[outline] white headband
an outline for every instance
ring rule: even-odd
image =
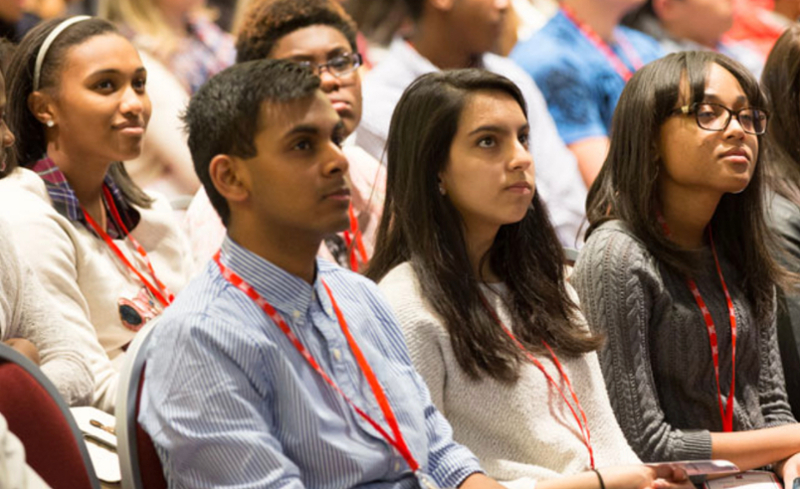
[[[33,91],[38,91],[40,84],[41,69],[44,59],[51,45],[62,32],[72,25],[82,21],[91,19],[93,17],[84,15],[82,16],[76,16],[66,19],[50,32],[41,46],[37,55],[34,73],[33,86]]]

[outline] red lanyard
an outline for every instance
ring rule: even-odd
[[[394,436],[390,436],[379,424],[353,402],[335,383],[321,367],[291,330],[288,325],[269,302],[264,299],[254,288],[232,270],[222,263],[219,251],[213,257],[219,267],[223,277],[253,300],[280,329],[309,364],[358,414],[383,436],[386,441],[399,452],[413,472],[418,472],[420,467],[404,440],[395,416],[382,387],[358,345],[350,332],[346,321],[330,289],[324,280],[320,280],[330,299],[341,329],[362,372],[365,376],[389,426]]]
[[[633,73],[642,67],[643,63],[633,47],[625,36],[620,32],[615,33],[619,45],[634,68],[632,72],[628,67],[606,42],[587,24],[583,22],[578,18],[573,9],[562,3],[561,9],[564,14],[578,29],[584,36],[588,40],[601,52],[623,80],[627,83],[633,75]]]
[[[548,351],[564,382],[568,388],[575,405],[580,413],[580,418],[559,385],[546,370],[541,362],[528,351],[512,332],[500,319],[494,310],[488,303],[482,294],[481,299],[494,320],[505,332],[530,361],[541,371],[549,383],[555,387],[570,410],[577,423],[589,454],[591,468],[595,469],[595,463],[587,417],[572,386],[571,382],[567,374],[564,370],[555,353],[546,341],[542,340],[543,344]]]
[[[123,222],[108,188],[104,185],[103,190],[105,201],[111,213],[111,216],[118,228],[122,230],[127,238],[143,259],[155,284],[151,283],[127,258],[117,246],[109,235],[96,222],[82,207],[84,215],[87,221],[97,234],[100,235],[109,247],[126,266],[135,273],[157,300],[161,303],[163,307],[167,307],[174,299],[174,295],[169,290],[157,277],[147,254],[143,247],[135,240],[126,227]]]
[[[720,383],[719,355],[718,342],[716,327],[710,313],[694,280],[690,277],[686,277],[687,284],[704,318],[708,333],[716,380],[718,401],[724,432],[733,432],[733,412],[735,388],[737,327],[735,311],[720,265],[714,243],[711,227],[709,225],[708,230],[709,239],[716,267],[726,300],[728,308],[731,333],[731,386],[727,402],[723,405]],[[659,212],[658,219],[665,233],[669,237],[671,232],[663,217]]]
[[[363,241],[361,230],[360,232],[358,221],[351,202],[349,209],[350,230],[344,232],[344,238],[349,251],[349,257],[351,270],[357,273],[359,269],[357,253],[360,257],[362,263],[366,265],[368,262],[368,256]]]

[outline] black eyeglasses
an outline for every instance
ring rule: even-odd
[[[757,135],[763,135],[766,131],[768,118],[768,114],[765,110],[751,107],[740,109],[735,111],[719,104],[711,103],[695,103],[695,104],[683,106],[672,111],[670,115],[681,113],[685,115],[694,114],[699,127],[705,130],[712,131],[724,131],[730,123],[731,119],[735,116],[742,129],[747,133]]]
[[[329,73],[338,78],[348,75],[355,71],[362,63],[362,56],[358,53],[345,53],[330,59],[327,63],[318,64],[311,61],[299,61],[297,64],[308,67],[318,76],[321,76],[322,70],[326,69]]]

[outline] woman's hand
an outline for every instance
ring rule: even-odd
[[[13,338],[5,341],[4,343],[10,346],[14,349],[18,351],[38,366],[40,362],[38,350],[30,341],[22,338]]]
[[[776,472],[780,475],[783,480],[785,488],[793,487],[793,482],[795,478],[800,477],[800,452],[784,460],[776,465]]]
[[[611,467],[599,469],[606,489],[676,489],[680,488],[690,489],[694,487],[682,469],[675,468],[667,464],[660,464],[652,466],[642,465]]]

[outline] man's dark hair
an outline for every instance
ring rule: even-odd
[[[227,227],[230,216],[230,209],[225,199],[219,194],[210,177],[209,166],[214,157],[222,154],[244,158],[254,157],[257,153],[254,140],[257,132],[264,122],[259,119],[264,102],[281,103],[309,97],[319,88],[320,80],[310,69],[287,61],[262,59],[235,65],[221,72],[206,82],[192,98],[183,118],[188,136],[188,142],[196,172],[212,204]]]
[[[242,62],[269,57],[276,43],[284,36],[300,29],[316,25],[326,25],[340,31],[348,41],[353,52],[357,52],[356,37],[357,30],[355,24],[341,6],[333,0],[255,0],[247,10],[238,31],[236,46],[237,50],[237,62]]]

